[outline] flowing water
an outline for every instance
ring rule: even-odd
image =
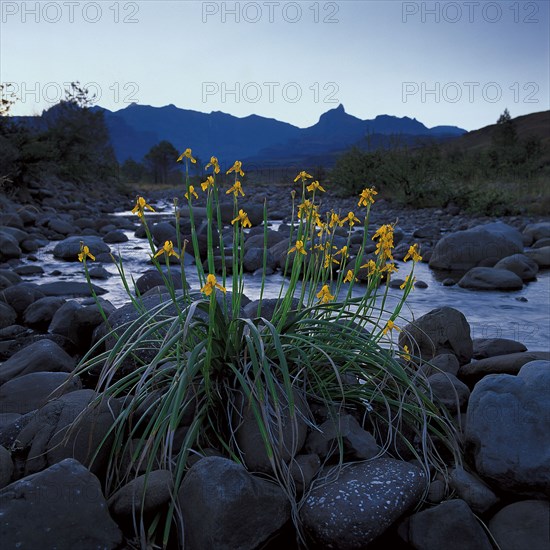
[[[429,284],[427,289],[415,288],[411,293],[401,313],[407,321],[417,318],[435,308],[445,306],[456,308],[464,314],[470,325],[472,338],[507,338],[517,340],[525,344],[529,350],[550,350],[550,269],[539,272],[537,280],[524,285],[522,290],[509,292],[497,291],[473,291],[454,286],[448,287],[441,284],[441,277],[424,263],[419,263],[415,269],[416,278]],[[37,253],[37,263],[43,267],[45,274],[24,278],[39,283],[59,281],[85,281],[83,267],[80,262],[61,262],[53,257],[52,251],[56,243],[52,242]],[[152,268],[149,259],[150,251],[147,241],[135,238],[132,231],[128,231],[129,242],[111,245],[112,251],[122,258],[127,279],[132,288],[131,278],[137,279],[142,273]],[[122,284],[115,265],[103,265],[112,276],[104,280],[93,280],[94,283],[108,292],[102,296],[118,307],[128,302],[129,298]],[[288,282],[278,273],[267,278],[263,297],[272,298],[278,297],[281,285]],[[261,276],[245,275],[244,293],[252,300],[259,298],[261,289]],[[402,295],[402,291],[390,289],[386,308],[392,309]],[[198,278],[192,265],[186,269],[186,276],[191,288],[198,288]],[[411,263],[398,262],[401,271],[393,277],[404,278],[409,272]],[[365,292],[365,285],[356,284],[352,295],[359,296]]]

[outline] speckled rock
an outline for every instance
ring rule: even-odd
[[[412,464],[392,459],[377,459],[368,462],[348,464],[341,472],[337,480],[313,488],[300,511],[300,517],[307,533],[319,547],[343,550],[362,549],[379,536],[399,518],[418,502],[427,484],[427,480],[421,469]],[[326,474],[335,474],[335,469]]]
[[[109,515],[106,502],[102,493],[99,480],[77,461],[72,459],[68,459],[48,469],[15,482],[0,491],[0,538],[3,548],[54,549],[58,550],[93,549],[111,550],[117,548],[122,541],[122,533]]]

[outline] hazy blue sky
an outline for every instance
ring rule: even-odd
[[[347,112],[365,120],[380,114],[415,117],[429,126],[452,124],[471,130],[494,122],[506,106],[513,116],[549,109],[550,24],[548,0],[403,2],[397,0],[268,2],[123,1],[75,2],[2,1],[0,27],[0,82],[10,82],[20,99],[13,114],[38,114],[61,97],[64,84],[77,79],[97,92],[100,105],[116,111],[133,101],[156,106],[170,105],[207,112],[219,110],[241,117],[254,113],[304,127],[314,125],[322,113],[343,103]]]

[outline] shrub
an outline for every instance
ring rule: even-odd
[[[343,219],[333,212],[321,216],[315,199],[325,189],[304,171],[294,181],[302,187],[299,203],[295,205],[285,270],[288,279],[282,286],[272,316],[262,308],[265,280],[263,276],[259,305],[253,319],[242,314],[244,231],[250,224],[241,204],[243,169],[238,160],[228,172],[235,178],[225,193],[233,195],[233,242],[224,243],[219,196],[223,191],[218,183],[219,166],[214,156],[206,167],[212,171],[198,190],[189,181],[189,166],[194,160],[189,148],[179,158],[185,162],[187,208],[191,224],[191,243],[166,241],[159,250],[154,246],[146,215],[153,208],[140,196],[132,212],[139,216],[149,240],[152,261],[165,280],[167,291],[157,295],[155,307],[145,307],[144,299],[135,296],[126,279],[122,259],[117,263],[122,281],[137,312],[135,319],[113,329],[83,358],[75,373],[79,375],[99,371],[96,402],[118,397],[122,405],[112,429],[116,441],[110,452],[106,491],[109,495],[138,475],[140,467],[148,472],[158,468],[171,470],[177,490],[194,456],[209,448],[246,465],[237,435],[244,409],[253,414],[269,466],[264,474],[282,487],[289,499],[299,535],[298,509],[307,495],[299,495],[290,472],[297,445],[287,445],[280,434],[288,424],[295,435],[300,425],[319,429],[313,408],[322,406],[333,419],[343,412],[354,414],[377,437],[382,453],[408,458],[417,457],[427,471],[445,471],[445,455],[460,459],[451,420],[432,403],[427,387],[411,361],[410,350],[394,348],[390,334],[399,330],[400,311],[414,282],[414,265],[420,258],[416,245],[408,251],[413,266],[403,286],[403,297],[394,311],[384,311],[391,273],[397,270],[392,256],[394,225],[384,225],[375,232],[376,257],[368,261],[363,253],[368,236],[370,210],[376,191],[364,188],[359,199],[360,215],[350,212]],[[175,522],[176,508],[173,502],[164,517],[141,519],[141,537],[166,545]],[[206,270],[200,257],[192,205],[199,191],[207,194],[208,223]],[[188,289],[182,253],[188,248],[195,257],[200,289]],[[214,243],[222,250],[228,243],[234,251],[229,265],[224,264],[220,281],[214,274]],[[349,243],[356,226],[363,227],[363,241],[357,257],[350,258]],[[347,244],[337,250],[333,244],[336,228],[347,227]],[[175,290],[170,270],[179,259],[182,290]],[[366,283],[359,298],[352,295],[360,271]],[[83,243],[80,257],[87,275],[90,252]],[[342,465],[345,453],[341,441],[332,459]],[[267,222],[264,208],[264,273],[267,254]],[[175,199],[174,210],[179,235],[180,209]]]

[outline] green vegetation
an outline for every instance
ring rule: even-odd
[[[8,192],[26,188],[30,183],[41,183],[48,178],[58,178],[62,180],[85,184],[114,181],[117,177],[118,166],[103,117],[103,113],[90,108],[92,100],[89,96],[87,90],[81,88],[78,83],[72,83],[71,88],[66,91],[66,99],[45,112],[35,125],[15,124],[7,115],[14,100],[3,99],[0,121],[0,175]]]
[[[292,516],[300,534],[298,510],[305,496],[299,493],[291,474],[299,426],[317,429],[319,424],[312,409],[322,407],[338,426],[338,416],[345,412],[354,415],[376,438],[382,452],[394,457],[417,458],[427,472],[446,472],[445,460],[461,461],[453,425],[446,412],[433,405],[425,378],[419,376],[410,350],[395,348],[390,334],[399,331],[400,313],[414,281],[414,266],[420,259],[416,245],[408,252],[413,264],[402,290],[402,299],[394,311],[383,310],[394,266],[393,255],[393,225],[384,225],[375,232],[376,254],[368,262],[364,252],[369,236],[369,215],[376,191],[364,188],[359,198],[360,211],[341,219],[332,211],[321,217],[315,198],[325,189],[304,171],[295,180],[301,187],[301,198],[295,209],[285,271],[287,278],[271,315],[264,310],[263,287],[256,313],[252,319],[242,315],[244,229],[251,225],[239,199],[245,194],[240,179],[245,175],[238,160],[228,172],[235,178],[227,190],[218,181],[219,165],[214,156],[207,166],[212,172],[196,189],[189,180],[189,167],[195,162],[189,148],[179,158],[185,162],[186,183],[181,193],[188,205],[182,211],[174,201],[177,236],[181,216],[187,215],[191,223],[191,243],[166,241],[159,250],[154,246],[146,213],[153,208],[140,196],[133,210],[143,224],[149,242],[152,261],[165,280],[166,292],[153,295],[155,305],[138,296],[125,277],[122,258],[117,264],[123,284],[137,312],[134,319],[112,329],[82,360],[75,373],[82,376],[93,373],[98,378],[96,403],[118,397],[121,408],[109,436],[103,441],[110,451],[106,491],[109,495],[142,473],[161,468],[172,471],[176,491],[196,455],[213,452],[247,465],[239,437],[244,415],[253,418],[258,440],[262,441],[268,466],[263,474],[284,489],[293,509]],[[143,544],[167,544],[175,530],[177,510],[175,499],[166,511],[154,518],[139,517],[136,527]],[[206,269],[199,254],[192,205],[200,192],[207,196],[208,238]],[[220,194],[233,195],[232,242],[228,242],[221,223]],[[182,252],[185,248],[195,255],[199,288],[189,291]],[[220,281],[214,274],[214,250],[230,247],[233,254],[225,260]],[[363,241],[353,262],[348,252],[354,225],[363,226]],[[337,229],[347,227],[348,243],[337,251],[332,243]],[[353,297],[352,291],[360,269],[369,272],[359,298]],[[328,460],[341,465],[345,459],[342,440]],[[170,273],[175,264],[181,274],[183,290],[175,290]],[[94,259],[83,242],[80,257],[88,276],[88,261]],[[267,254],[267,220],[264,212],[264,273]]]
[[[443,207],[452,203],[474,214],[498,215],[515,214],[525,211],[542,213],[550,207],[550,196],[547,185],[542,184],[550,175],[550,166],[545,158],[541,140],[535,137],[519,139],[512,119],[507,109],[498,120],[489,146],[466,149],[461,149],[449,143],[433,143],[417,147],[400,146],[396,144],[387,150],[367,151],[355,147],[340,157],[330,175],[331,180],[338,183],[338,188],[343,196],[357,193],[367,181],[378,188],[383,196],[414,207]]]

